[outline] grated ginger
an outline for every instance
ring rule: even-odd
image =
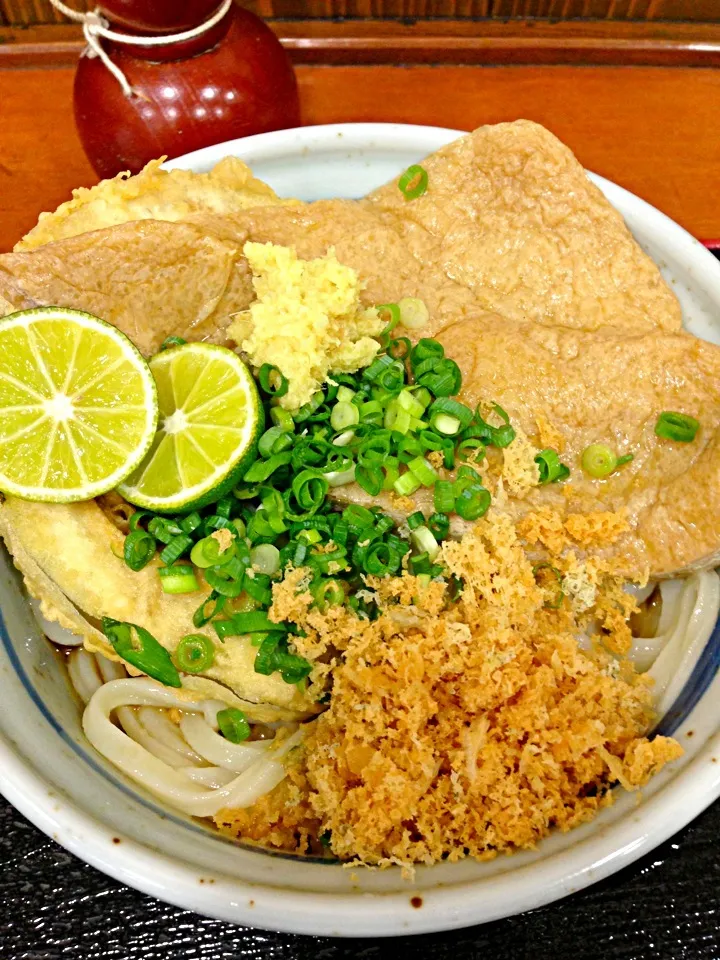
[[[253,285],[257,298],[247,310],[235,316],[228,329],[228,334],[248,356],[256,369],[266,362],[278,368],[289,381],[289,390],[279,401],[284,408],[293,411],[309,401],[331,372],[350,373],[370,364],[379,349],[378,342],[371,338],[382,330],[383,324],[374,308],[363,307],[359,298],[361,287],[355,271],[337,260],[332,249],[323,257],[307,261],[298,258],[294,250],[279,245],[247,242],[242,250],[253,272]]]

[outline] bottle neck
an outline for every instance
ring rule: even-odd
[[[185,31],[197,26],[208,20],[219,7],[220,0],[100,0],[99,11],[111,24],[114,29],[138,33],[143,35],[170,34]]]

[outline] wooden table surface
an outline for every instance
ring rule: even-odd
[[[298,66],[304,121],[309,124],[344,121],[400,121],[470,129],[481,124],[524,117],[543,123],[571,146],[586,167],[613,180],[653,203],[701,239],[720,238],[720,206],[717,189],[720,173],[720,70],[710,68],[529,66],[491,67],[469,66]],[[97,179],[85,158],[73,127],[71,68],[47,69],[0,69],[0,251],[8,250],[35,222],[38,214],[68,198],[73,187],[93,184]]]

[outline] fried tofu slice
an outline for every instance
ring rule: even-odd
[[[364,286],[364,302],[370,305],[412,296],[422,298],[430,310],[429,336],[452,320],[482,310],[516,321],[594,331],[608,326],[630,333],[654,330],[677,331],[683,326],[679,303],[651,259],[641,250],[618,213],[592,183],[570,150],[545,129],[527,120],[482,127],[422,161],[430,180],[426,194],[408,203],[394,181],[359,201],[331,200],[285,207],[258,207],[225,217],[198,213],[189,219],[229,239],[237,236],[294,247],[302,259],[323,256],[332,247],[341,262],[356,269]]]
[[[253,297],[250,271],[238,245],[187,224],[147,220],[127,223],[51,243],[29,252],[7,254],[0,257],[0,296],[18,310],[40,305],[56,305],[84,310],[107,320],[127,335],[146,356],[156,352],[166,337],[174,334],[187,339],[221,341],[232,313],[247,307]]]
[[[537,487],[512,507],[517,513],[549,506],[559,509],[626,511],[630,534],[617,545],[628,550],[641,566],[647,564],[654,578],[714,566],[720,559],[720,519],[713,507],[720,485],[720,348],[683,332],[624,336],[616,332],[592,333],[511,322],[488,315],[454,323],[438,335],[448,355],[457,358],[463,373],[462,400],[469,405],[498,402],[522,430],[541,445],[539,425],[548,422],[563,439],[562,459],[572,470],[568,483]],[[607,444],[619,455],[629,453],[635,458],[604,480],[591,479],[579,465],[583,449],[596,442]],[[701,422],[700,429],[693,443],[677,443],[657,437],[654,430],[658,415],[666,410],[689,414]]]
[[[626,331],[657,328],[671,331],[681,329],[681,308],[651,259],[639,248],[620,216],[590,179],[569,148],[543,127],[530,121],[486,125],[446,146],[422,162],[430,180],[426,194],[408,203],[394,181],[369,195],[363,206],[374,209],[382,222],[395,228],[423,269],[434,271],[439,265],[446,276],[472,292],[479,306],[509,319],[592,330],[611,325]]]

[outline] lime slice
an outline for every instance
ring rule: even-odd
[[[239,357],[229,349],[204,343],[190,343],[161,351],[148,362],[157,386],[160,415],[158,429],[149,452],[142,463],[118,488],[122,496],[133,504],[160,512],[174,512],[200,507],[216,499],[235,485],[254,459],[257,441],[264,425],[264,414],[253,377]]]
[[[152,442],[157,422],[157,396],[152,374],[139,351],[126,336],[109,324],[89,314],[59,307],[40,307],[11,314],[0,321],[0,490],[24,499],[52,502],[88,500],[112,489],[141,462]]]

